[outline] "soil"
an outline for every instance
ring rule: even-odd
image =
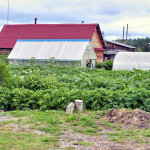
[[[66,149],[68,147],[79,150],[150,150],[150,145],[144,144],[140,144],[135,140],[137,139],[130,140],[126,140],[126,142],[124,143],[118,143],[114,141],[111,141],[108,136],[104,134],[104,132],[108,132],[113,130],[113,129],[106,126],[101,126],[101,122],[99,121],[97,121],[97,126],[103,130],[99,132],[100,134],[99,136],[87,135],[85,135],[81,133],[72,133],[72,130],[65,132],[65,134],[61,136],[61,147],[62,149]],[[104,119],[106,119],[110,121],[112,123],[121,123],[123,129],[146,129],[150,128],[150,122],[149,124],[150,118],[150,114],[146,112],[139,109],[134,109],[136,110],[130,111],[125,109],[121,110],[119,110],[115,109],[117,110],[112,110],[107,113],[104,117]],[[89,142],[94,143],[90,146],[88,146],[80,145],[78,144],[79,141]]]
[[[150,146],[146,145],[147,144],[142,144],[142,145],[138,143],[134,140],[129,140],[124,143],[117,143],[113,141],[110,140],[107,135],[101,134],[100,136],[86,135],[85,135],[81,133],[72,133],[72,131],[68,131],[63,135],[61,137],[61,149],[59,150],[66,150],[69,146],[71,150],[73,149],[78,150],[150,150]],[[80,141],[89,142],[94,143],[90,146],[87,146],[79,145],[77,142]]]
[[[124,109],[120,110],[118,109],[114,109],[116,110],[112,110],[107,113],[105,117],[107,119],[111,122],[109,123],[121,123],[123,128],[127,129],[130,128],[142,129],[142,128],[147,129],[150,127],[149,125],[150,115],[148,112],[143,111],[139,109],[134,109],[136,110],[131,111]]]
[[[113,130],[112,128],[106,126],[102,126],[100,120],[97,120],[98,129],[99,127],[103,130],[98,132],[101,134],[96,136],[92,135],[86,135],[82,133],[73,132],[71,129],[67,131],[64,131],[64,134],[60,136],[60,148],[55,148],[58,150],[67,150],[65,149],[72,150],[122,150],[150,150],[150,144],[140,144],[135,140],[137,139],[130,140],[126,140],[125,143],[118,143],[114,141],[111,141],[109,137],[105,134],[103,133]],[[122,128],[127,129],[131,128],[138,129],[146,129],[150,128],[150,121],[149,123],[150,118],[150,114],[146,112],[139,109],[134,109],[136,110],[130,111],[125,109],[123,110],[112,110],[107,113],[103,118],[107,119],[112,123],[121,123],[122,127]],[[11,128],[13,132],[33,132],[39,134],[46,134],[46,133],[36,130],[31,129],[30,130],[29,125],[22,125],[20,126],[16,124],[10,123],[11,124],[6,124],[7,129]],[[0,115],[0,122],[4,121],[13,120],[17,120],[17,118],[11,118],[7,116]],[[89,146],[85,146],[77,143],[80,141],[85,142],[89,142],[92,144]],[[150,142],[150,136],[148,139],[149,139]]]

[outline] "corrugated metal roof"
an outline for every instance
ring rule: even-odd
[[[128,45],[117,42],[106,40],[106,42],[112,43],[118,45],[129,48],[134,49],[135,49],[137,48],[129,45]]]
[[[27,24],[25,25],[5,25],[0,33],[0,48],[13,48],[18,38],[19,39],[91,39],[95,30],[98,25],[99,24]]]
[[[75,61],[82,60],[82,58],[87,47],[89,43],[89,40],[85,40],[81,39],[83,40],[69,40],[71,41],[63,40],[40,40],[18,40],[18,41],[11,52],[8,58],[11,59],[30,59],[33,57],[35,57],[35,59],[48,59],[52,57],[56,59],[57,60],[68,60],[72,61],[73,60]]]

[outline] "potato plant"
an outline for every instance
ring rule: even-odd
[[[10,81],[8,85],[4,84],[0,86],[0,109],[9,110],[21,110],[34,109],[47,110],[54,109],[61,110],[65,109],[68,104],[76,99],[80,99],[84,101],[84,108],[92,110],[102,110],[116,108],[129,108],[133,109],[138,108],[148,111],[150,111],[150,71],[133,70],[131,71],[114,71],[102,69],[95,69],[83,68],[75,66],[72,67],[68,66],[63,67],[59,66],[55,66],[54,63],[49,62],[45,65],[30,64],[22,66],[8,65],[7,66],[10,76]]]

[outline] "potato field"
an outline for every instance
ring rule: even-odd
[[[31,61],[29,65],[19,66],[14,65],[10,65],[2,59],[0,62],[0,109],[5,110],[28,110],[30,109],[49,110],[53,109],[58,110],[64,110],[68,104],[76,99],[81,99],[84,103],[84,108],[88,110],[104,110],[120,108],[125,108],[132,109],[139,108],[146,111],[150,111],[150,71],[133,70],[131,71],[116,71],[101,69],[95,69],[83,68],[74,66],[74,67],[67,66],[65,67],[57,66],[51,61],[46,65],[39,65]]]

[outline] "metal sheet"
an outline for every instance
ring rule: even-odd
[[[96,29],[96,27],[99,25],[97,24],[20,24],[16,25],[5,25],[0,33],[0,47],[3,48],[13,48],[18,38],[19,39],[92,39],[93,34]]]

